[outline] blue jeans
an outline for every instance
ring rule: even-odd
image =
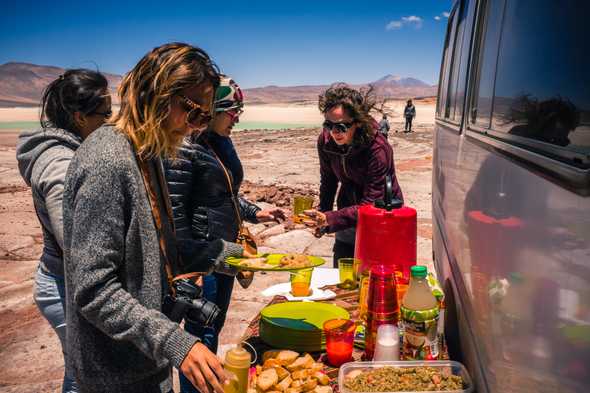
[[[34,293],[34,300],[41,313],[50,324],[56,333],[60,341],[65,360],[66,356],[66,320],[65,297],[65,285],[64,278],[47,273],[43,271],[39,268],[36,275]],[[77,393],[78,389],[74,379],[73,371],[66,367],[62,388],[62,393]]]
[[[213,302],[220,308],[221,312],[219,317],[214,326],[209,327],[185,322],[185,330],[201,339],[203,344],[207,346],[213,353],[217,353],[218,343],[218,335],[223,327],[230,302],[234,283],[234,277],[218,273],[214,273],[203,277],[203,296],[208,300]],[[197,393],[199,392],[183,374],[179,371],[180,388],[181,393]]]

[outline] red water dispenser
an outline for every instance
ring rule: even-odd
[[[364,205],[359,208],[356,234],[355,257],[361,260],[361,271],[368,271],[372,266],[379,265],[389,266],[403,273],[404,277],[409,278],[410,272],[410,267],[416,264],[417,250],[417,213],[415,209],[404,205],[401,201],[393,198],[391,178],[386,180],[386,190],[384,200],[378,200],[372,205]]]

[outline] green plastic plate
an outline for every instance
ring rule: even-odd
[[[289,349],[301,352],[316,352],[325,349],[325,339],[322,328],[325,321],[335,318],[349,319],[350,315],[345,309],[331,304],[311,302],[286,302],[265,307],[261,312],[260,329],[260,336],[263,341],[273,347],[281,349]]]
[[[324,322],[330,319],[338,318],[349,319],[351,315],[344,308],[331,304],[315,302],[286,302],[272,305],[265,307],[261,312],[261,317],[273,325],[285,329],[312,331],[322,330]]]
[[[255,271],[294,271],[304,269],[317,267],[322,265],[326,262],[323,258],[315,256],[307,256],[311,263],[311,265],[306,267],[298,268],[280,267],[279,265],[281,258],[288,254],[263,254],[258,257],[263,257],[267,259],[266,263],[270,265],[274,265],[274,268],[260,268],[246,267],[240,266],[240,263],[247,258],[242,258],[230,257],[225,260],[231,266],[240,269]]]

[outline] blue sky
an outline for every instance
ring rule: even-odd
[[[352,83],[370,82],[388,74],[416,77],[428,83],[437,84],[443,41],[452,0],[378,1],[233,1],[192,1],[172,0],[164,2],[109,0],[92,2],[54,1],[13,1],[3,4],[0,19],[0,65],[11,60],[66,67],[86,67],[119,74],[125,73],[147,52],[154,47],[170,41],[188,42],[204,48],[224,72],[232,76],[244,87],[279,85],[325,84],[340,81]]]

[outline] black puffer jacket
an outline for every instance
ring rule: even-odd
[[[237,201],[239,212],[243,220],[256,223],[256,213],[261,209],[237,195],[243,178],[243,168],[231,140],[208,131],[204,133],[196,140],[187,138],[181,147],[175,160],[165,162],[165,169],[173,210],[177,237],[183,259],[192,259],[201,253],[203,248],[210,247],[213,241],[220,239],[230,242],[235,242],[239,228],[232,197]],[[230,191],[225,173],[217,160],[216,155],[222,160],[232,181],[233,195]]]

